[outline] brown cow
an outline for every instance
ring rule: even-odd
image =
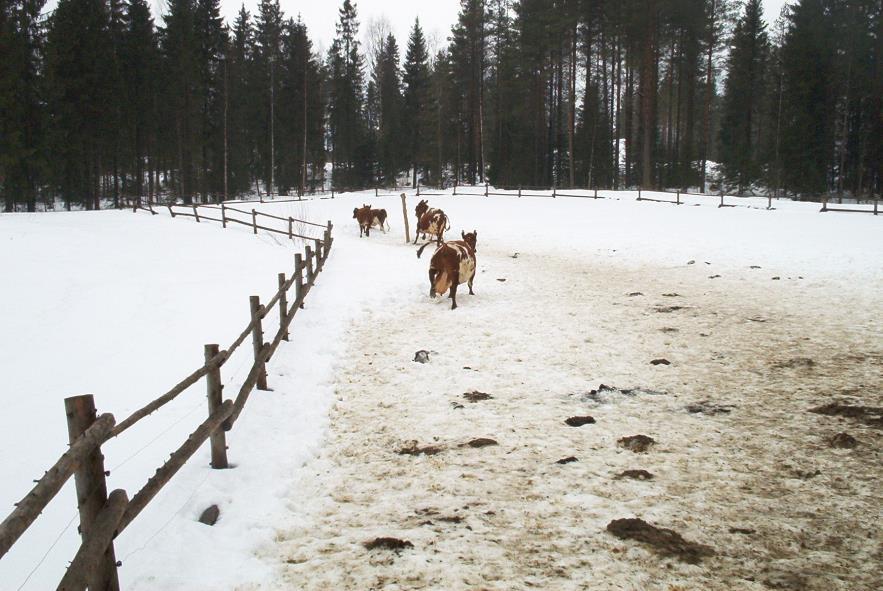
[[[371,227],[378,227],[385,233],[389,226],[387,219],[387,213],[385,209],[370,209],[371,219]]]
[[[352,217],[358,221],[360,229],[360,238],[363,234],[368,238],[370,230],[374,218],[372,214],[371,205],[363,205],[363,208],[354,208]]]
[[[467,283],[470,295],[474,295],[473,288],[473,282],[476,271],[476,256],[477,230],[471,233],[467,234],[461,232],[462,240],[446,242],[438,247],[431,260],[429,271],[430,287],[430,297],[443,294],[450,289],[450,297],[452,301],[452,310],[457,308],[456,295],[458,284]],[[417,255],[419,259],[428,242],[419,249]]]
[[[437,245],[441,245],[445,231],[450,229],[450,224],[449,219],[441,209],[433,208],[429,208],[427,200],[421,200],[418,204],[415,209],[417,220],[417,226],[415,232],[415,239],[414,243],[415,245],[421,232],[426,240],[427,234],[436,236]]]

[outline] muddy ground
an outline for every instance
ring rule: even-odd
[[[307,465],[276,545],[265,549],[265,558],[282,563],[278,589],[452,589],[869,590],[883,588],[883,468],[878,410],[883,404],[883,304],[866,290],[795,275],[776,279],[761,268],[722,269],[701,261],[670,267],[631,267],[591,257],[558,258],[481,249],[475,297],[460,293],[458,311],[416,292],[399,295],[394,306],[366,311],[349,333],[349,354],[341,363],[329,438],[318,458]],[[654,536],[618,537],[609,523],[635,517],[701,548],[689,558],[653,545]],[[870,407],[869,413],[813,413],[811,409],[833,402]],[[637,449],[619,440],[638,435],[653,439]],[[429,350],[429,363],[413,362],[418,349]],[[478,438],[495,442],[470,446]]]

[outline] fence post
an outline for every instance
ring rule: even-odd
[[[261,314],[262,310],[259,296],[250,296],[250,311],[252,322],[252,337],[255,362],[260,364],[260,368],[257,380],[257,389],[262,390],[268,390],[267,381],[267,377],[265,365],[260,359],[263,346],[263,340],[262,319]]]
[[[173,218],[175,217],[175,213],[171,205],[167,205],[167,207],[169,210],[172,219]]]
[[[99,447],[84,460],[74,476],[80,520],[79,532],[84,541],[88,539],[89,532],[107,500],[107,489],[105,477],[104,458]],[[96,411],[92,394],[66,398],[64,402],[69,436],[69,440],[72,444],[96,420]],[[95,580],[88,581],[89,589],[119,591],[119,584],[114,547],[111,542],[94,571]]]
[[[192,209],[194,213],[195,218],[197,223],[201,222],[200,221],[196,204],[192,204]]]
[[[874,215],[878,215],[878,201],[876,198],[874,201]]]
[[[642,188],[638,187],[638,194],[637,201],[641,201],[641,189]]]
[[[554,187],[553,185],[553,198],[556,198],[557,196],[557,187]]]
[[[768,210],[771,209],[772,209],[771,202],[772,198],[771,194],[768,193]]]
[[[299,253],[294,254],[295,262],[294,276],[295,280],[294,284],[295,290],[295,305],[303,308],[303,302],[301,302],[303,290],[303,264],[302,255]]]
[[[597,199],[598,197],[598,191],[597,187],[595,188],[594,189],[594,198]]]
[[[216,365],[208,373],[206,377],[207,387],[208,413],[210,417],[221,405],[223,386],[221,380],[220,365]],[[218,429],[210,436],[211,456],[211,467],[215,469],[228,469],[228,462],[226,452],[227,447],[224,429]],[[204,349],[204,355],[206,363],[218,355],[219,349],[218,344],[205,344]]]
[[[293,233],[293,218],[289,216],[288,221],[288,236],[290,240],[294,237],[292,235]]]
[[[257,235],[257,230],[256,217],[257,213],[255,209],[252,209],[252,217],[253,233]]]
[[[315,249],[316,265],[315,264],[317,275],[322,265],[322,242],[318,239],[314,240]]]
[[[821,212],[826,212],[827,210],[827,197],[823,197],[822,202],[822,207],[820,211]]]
[[[227,224],[226,215],[226,207],[224,202],[221,203],[222,219],[222,224],[223,228],[226,228]]]
[[[311,284],[313,277],[313,272],[312,251],[310,246],[306,245],[304,248],[305,252],[305,260],[307,272],[307,282]]]
[[[284,272],[278,274],[278,282],[280,294],[279,305],[280,325],[280,329],[283,333],[282,340],[289,341],[289,333],[287,329],[285,320],[288,314],[287,290],[285,288],[286,278]]]
[[[377,186],[375,186],[375,197],[379,196],[379,191]]]
[[[519,185],[518,190],[518,198],[521,198],[522,196],[522,189],[521,185]]]
[[[483,196],[487,197],[488,195],[488,183],[485,183],[485,195]]]
[[[404,226],[406,239],[406,243],[410,243],[410,236],[408,215],[407,211],[406,198],[406,193],[401,193],[402,208],[404,221]]]
[[[333,239],[331,234],[333,226],[331,220],[327,220],[327,230],[326,228],[327,235],[327,240],[326,244],[327,244],[326,255],[327,257],[327,250],[330,250],[331,246],[333,242]]]
[[[420,184],[418,183],[416,192],[416,196],[420,197]]]
[[[725,207],[724,206],[724,194],[725,193],[721,192],[720,197],[720,201],[719,208]]]
[[[680,205],[680,192],[679,189],[676,193],[676,204]]]

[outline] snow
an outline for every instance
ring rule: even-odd
[[[402,244],[401,198],[362,193],[306,202],[253,205],[266,213],[335,222],[335,244],[325,270],[268,369],[271,392],[255,392],[228,440],[232,471],[209,470],[207,448],[200,451],[115,543],[124,589],[511,588],[529,585],[544,588],[730,588],[762,589],[762,581],[808,577],[807,588],[856,588],[873,580],[875,529],[861,517],[880,513],[879,433],[805,412],[833,396],[881,406],[883,243],[879,215],[818,213],[818,204],[741,199],[722,209],[712,197],[684,197],[685,206],[636,201],[634,192],[601,192],[607,199],[429,196],[452,220],[451,235],[478,230],[476,296],[461,291],[454,313],[445,299],[428,300],[427,257]],[[291,270],[293,249],[288,241],[242,229],[128,211],[0,215],[0,264],[15,281],[0,289],[2,316],[0,350],[9,411],[0,417],[3,472],[0,506],[11,507],[66,445],[62,398],[83,392],[94,393],[100,410],[121,419],[201,364],[203,342],[230,343],[247,321],[247,295],[274,293],[277,272]],[[206,414],[202,384],[104,448],[110,488],[125,488],[131,496]],[[15,590],[67,524],[71,523],[24,589],[54,586],[77,547],[74,494],[70,483],[0,564],[0,580]],[[602,531],[611,518],[638,516],[718,549],[718,556],[695,566],[659,559],[634,542],[622,542]],[[361,239],[351,209],[363,203],[388,209],[392,231]],[[593,400],[585,394],[602,383],[665,392]],[[367,552],[361,543],[385,534],[412,541],[414,550]],[[236,391],[249,365],[247,351],[223,368],[227,396]],[[615,446],[617,438],[640,433],[658,440],[649,453],[637,455]],[[855,451],[831,450],[822,441],[837,430],[848,430],[865,444]],[[705,400],[734,405],[731,413],[711,416],[686,413],[683,406]],[[774,365],[799,356],[816,360],[812,371],[775,370]],[[396,454],[414,441],[442,448],[432,457]],[[633,467],[655,473],[654,481],[615,480],[611,476]],[[210,529],[195,519],[212,502],[221,506],[221,520]],[[494,438],[500,445],[475,450],[461,445],[476,437]],[[563,419],[587,413],[598,423],[573,429]],[[476,389],[494,398],[470,404],[461,394]],[[431,351],[429,364],[411,362],[418,348]],[[727,533],[730,526],[756,529],[753,538]],[[648,361],[662,356],[673,365],[652,367]],[[573,454],[580,461],[560,466],[554,461]],[[409,191],[410,224],[417,199]]]

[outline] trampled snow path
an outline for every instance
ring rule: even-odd
[[[263,558],[283,564],[278,582],[260,589],[765,589],[871,589],[880,583],[881,432],[852,421],[809,413],[808,409],[835,399],[883,407],[883,347],[879,304],[861,290],[851,293],[795,276],[774,281],[766,269],[732,268],[711,279],[721,269],[703,264],[626,268],[613,262],[526,252],[512,259],[511,252],[481,245],[475,297],[462,294],[457,312],[449,312],[449,301],[431,304],[425,294],[399,293],[389,305],[365,312],[349,332],[348,352],[339,373],[328,441],[321,455],[305,468],[276,547],[264,548]],[[637,516],[712,547],[717,554],[696,566],[656,556],[637,543],[620,541],[604,531],[611,519]],[[608,396],[599,404],[585,396],[601,384],[663,391],[662,395]],[[616,447],[617,438],[647,434],[658,443],[643,455]],[[413,549],[367,551],[362,544],[382,535],[411,541]],[[861,441],[855,450],[831,449],[826,439],[845,430]],[[733,406],[728,414],[689,413],[685,406],[703,401]],[[649,482],[614,478],[627,469],[645,469],[655,476]],[[414,443],[439,448],[435,455],[397,454]],[[598,423],[572,428],[563,422],[573,415],[592,415]],[[470,404],[462,394],[478,389],[494,398]],[[474,449],[465,445],[475,438],[493,438],[499,445]],[[432,351],[430,364],[410,361],[418,348]],[[672,365],[650,365],[651,360],[665,357]],[[579,461],[561,465],[555,462],[570,455]]]

